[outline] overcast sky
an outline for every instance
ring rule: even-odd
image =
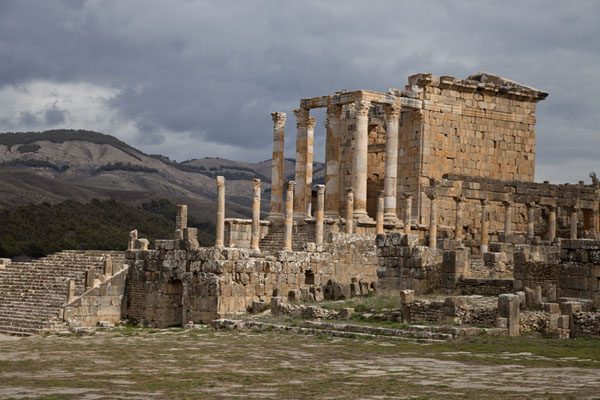
[[[148,153],[160,153],[178,160],[214,156],[250,161],[270,159],[272,132],[271,111],[288,111],[286,156],[294,157],[295,121],[291,111],[301,98],[328,94],[341,89],[367,89],[385,91],[390,87],[403,88],[409,75],[424,71],[463,78],[477,71],[489,71],[551,93],[538,107],[536,179],[556,182],[586,180],[591,169],[600,172],[600,1],[409,1],[391,0],[291,1],[93,0],[0,0],[0,131],[82,128],[112,134]],[[323,158],[323,113],[314,113],[318,120],[316,136],[316,159]]]

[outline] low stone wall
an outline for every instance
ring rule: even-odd
[[[560,258],[560,249],[556,246],[517,245],[514,254],[514,290],[522,290],[526,287],[533,288],[539,286],[545,288],[551,285],[556,285],[558,280],[558,266]]]
[[[416,294],[432,293],[441,286],[442,278],[442,250],[417,245],[419,238],[415,235],[407,235],[399,233],[389,233],[385,235],[378,235],[376,239],[379,267],[377,271],[380,293],[387,295],[398,295],[400,290],[408,289],[414,290]]]
[[[462,295],[472,295],[495,296],[505,293],[509,293],[513,291],[513,279],[488,279],[464,278],[457,280],[455,289],[456,293]]]
[[[224,241],[225,247],[246,248],[250,248],[252,219],[232,219],[225,219]],[[262,239],[268,234],[269,230],[270,222],[265,220],[260,220],[261,232],[260,238]]]
[[[558,293],[560,296],[590,299],[593,301],[596,307],[600,307],[600,240],[587,240],[562,240],[560,255],[561,260],[558,270]]]
[[[116,323],[122,319],[122,309],[128,268],[126,267],[118,272],[113,276],[95,287],[85,292],[80,296],[64,307],[63,314],[63,319],[71,325],[75,326],[94,327],[100,322]]]
[[[190,321],[207,323],[214,319],[245,312],[257,301],[269,302],[272,296],[286,296],[299,290],[323,293],[325,287],[341,287],[351,296],[353,286],[374,288],[377,278],[376,274],[377,260],[373,238],[356,235],[332,234],[331,242],[324,244],[322,251],[277,252],[266,256],[253,254],[247,249],[226,248],[222,249],[211,248],[187,249],[184,241],[156,241],[156,250],[127,252],[131,265],[127,289],[127,317],[139,323],[159,327],[179,325]]]
[[[578,312],[572,314],[573,321],[572,325],[573,329],[572,336],[575,337],[600,337],[600,312]]]

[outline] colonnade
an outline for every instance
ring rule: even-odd
[[[294,218],[298,220],[304,219],[312,216],[311,204],[313,175],[315,118],[310,116],[310,109],[300,108],[294,111],[296,122],[296,151],[295,174],[296,188],[294,194]],[[352,186],[354,203],[353,208],[353,219],[359,222],[373,222],[367,212],[368,140],[369,112],[373,105],[370,101],[358,100],[353,102],[356,117],[352,153]],[[343,104],[332,104],[327,106],[325,126],[326,130],[326,164],[324,206],[324,216],[331,218],[340,218],[340,193],[342,182],[340,178],[342,121]],[[394,104],[384,104],[386,127],[384,181],[384,221],[388,224],[395,224],[399,221],[396,214],[397,194],[398,142],[400,107]],[[284,153],[284,127],[286,119],[286,113],[274,112],[272,116],[273,120],[273,145],[272,192],[269,221],[283,221]]]

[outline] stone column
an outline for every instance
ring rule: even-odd
[[[548,225],[547,240],[552,241],[554,241],[556,237],[556,221],[557,223],[556,214],[556,206],[551,204],[548,208],[549,210]]]
[[[578,235],[578,215],[579,207],[575,206],[571,209],[570,220],[570,239],[577,239]]]
[[[400,108],[395,105],[386,105],[385,109],[386,117],[386,131],[385,154],[385,164],[384,187],[385,194],[384,207],[384,219],[389,223],[396,223],[398,219],[396,207],[397,199],[397,182],[398,160],[398,136]]]
[[[76,295],[76,285],[75,280],[71,279],[67,282],[67,303],[70,303],[75,299]]]
[[[595,240],[600,238],[600,222],[599,215],[600,213],[598,204],[596,204],[596,208],[593,209],[593,217],[592,215],[593,221],[593,230]]]
[[[255,178],[252,183],[253,187],[252,210],[251,240],[250,246],[252,251],[260,251],[259,246],[261,232],[260,231],[260,213],[261,191],[261,183],[260,179]]]
[[[286,114],[282,112],[271,112],[273,123],[273,145],[272,162],[271,195],[270,211],[269,220],[273,222],[283,222],[283,197],[284,175],[284,133],[286,118]]]
[[[324,207],[325,185],[317,185],[317,203],[315,215],[316,221],[315,242],[317,246],[322,245],[323,241],[323,233]]]
[[[360,100],[356,102],[356,117],[354,143],[352,172],[353,176],[353,189],[355,193],[354,215],[354,219],[359,220],[370,220],[366,210],[367,202],[367,184],[368,162],[368,115],[370,107],[370,102]]]
[[[217,208],[216,229],[215,246],[218,248],[223,248],[224,244],[224,232],[225,210],[225,178],[222,176],[216,176],[217,196]]]
[[[137,229],[133,229],[135,230],[130,231],[129,235],[128,250],[134,250],[135,248],[136,241],[138,240],[138,233]]]
[[[462,195],[455,197],[456,216],[455,217],[455,240],[462,241],[464,237],[463,218],[463,206],[465,198]]]
[[[508,236],[512,234],[511,218],[512,216],[512,202],[507,200],[506,199],[503,203],[503,204],[505,208],[504,223],[504,229],[505,241]]]
[[[437,207],[436,198],[437,196],[434,192],[428,195],[430,202],[430,210],[429,233],[429,247],[434,249],[437,248],[437,218],[438,220],[437,211]]]
[[[353,234],[354,204],[354,196],[352,188],[347,188],[346,209],[346,234]]]
[[[535,233],[534,229],[535,229],[534,223],[535,213],[535,203],[532,202],[527,204],[527,237],[529,238],[533,238]]]
[[[293,111],[295,115],[297,128],[296,149],[295,176],[295,180],[298,186],[295,191],[294,208],[294,219],[302,219],[306,218],[306,212],[307,208],[306,197],[307,165],[308,153],[307,155],[308,138],[309,110],[301,108]]]
[[[284,250],[288,251],[292,250],[293,221],[294,203],[294,188],[295,182],[290,180],[287,184],[286,193],[285,221],[284,242]]]
[[[412,214],[412,194],[408,192],[404,193],[405,204],[404,227],[404,233],[406,234],[410,234],[411,232]]]
[[[306,173],[305,188],[305,208],[304,206],[305,214],[305,218],[310,218],[312,215],[311,207],[312,203],[313,172],[314,150],[314,128],[316,123],[316,119],[310,116],[308,120],[307,131]]]
[[[488,223],[488,207],[489,201],[486,199],[482,199],[481,202],[482,206],[481,219],[481,228],[480,249],[482,254],[488,251],[489,239],[488,228],[489,230]]]
[[[326,122],[326,170],[325,183],[326,187],[325,194],[325,215],[329,218],[339,218],[340,196],[340,192],[339,188],[340,184],[339,172],[341,153],[340,148],[341,134],[340,129],[342,109],[342,105],[331,105],[327,107]]]
[[[384,232],[384,224],[385,196],[385,192],[381,190],[378,196],[377,210],[376,219],[376,234],[383,234]]]
[[[176,226],[176,230],[182,230],[182,231],[187,228],[188,216],[188,212],[187,205],[179,204],[177,207]]]

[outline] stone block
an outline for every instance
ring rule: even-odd
[[[508,332],[509,336],[518,336],[520,332],[519,317],[519,296],[512,294],[501,294],[498,298],[498,316],[508,319]]]
[[[558,327],[558,320],[560,316],[560,314],[550,314],[548,317],[547,333],[548,332],[554,332]]]
[[[560,305],[557,303],[543,303],[542,306],[542,310],[550,314],[560,314]]]
[[[570,321],[569,322],[570,318],[569,315],[560,315],[557,320],[557,328],[560,329],[569,329]]]
[[[508,319],[504,317],[497,317],[496,320],[495,327],[501,329],[508,329]]]
[[[415,299],[414,290],[410,290],[406,289],[400,291],[400,303],[403,304],[409,304],[413,303]]]
[[[351,318],[353,315],[355,310],[353,309],[355,308],[342,308],[339,313],[339,317],[346,320]]]

